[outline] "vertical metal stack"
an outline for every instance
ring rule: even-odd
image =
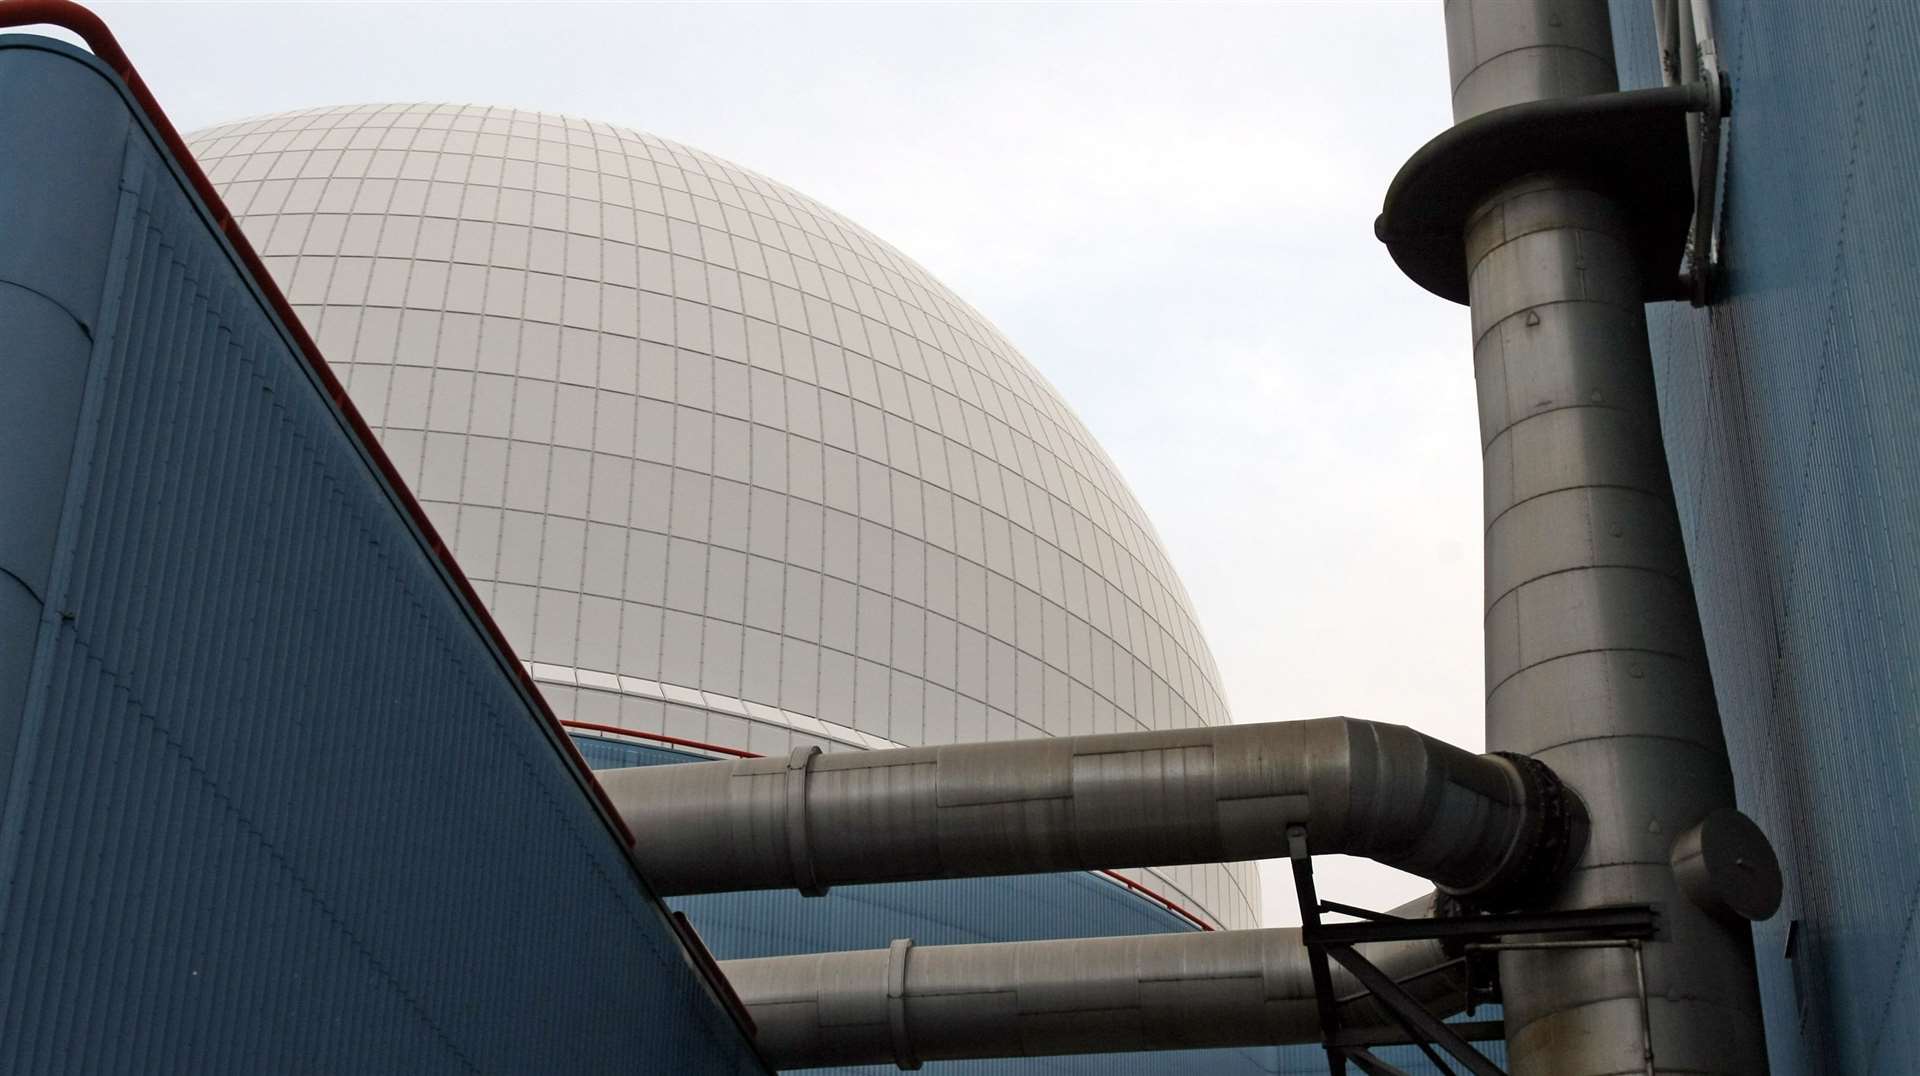
[[[1649,1010],[1643,1017],[1632,954],[1623,948],[1503,952],[1500,963],[1513,1072],[1525,1076],[1643,1072],[1762,1073],[1767,1064],[1746,925],[1713,917],[1680,895],[1669,859],[1676,837],[1735,800],[1660,438],[1631,213],[1588,175],[1550,172],[1523,176],[1494,191],[1467,216],[1465,238],[1485,472],[1488,747],[1538,757],[1583,795],[1591,815],[1591,840],[1555,906],[1568,909],[1629,902],[1659,904],[1664,912],[1662,936],[1645,947]],[[1616,91],[1611,29],[1604,0],[1450,0],[1446,14],[1456,124],[1507,105]]]

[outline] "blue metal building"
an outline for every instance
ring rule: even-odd
[[[1735,92],[1724,168],[1721,293],[1708,308],[1659,303],[1647,309],[1664,435],[1740,805],[1776,842],[1787,880],[1782,911],[1753,929],[1774,1075],[1920,1073],[1920,799],[1920,462],[1920,284],[1913,257],[1920,240],[1913,181],[1920,168],[1920,8],[1898,1],[1783,4],[1752,0],[1715,0],[1718,54]],[[1642,0],[1611,3],[1623,89],[1660,84],[1651,5]]]
[[[740,1026],[641,878],[583,766],[356,418],[231,246],[127,87],[93,56],[38,37],[0,38],[0,367],[0,785],[0,1072],[636,1072],[764,1072]]]

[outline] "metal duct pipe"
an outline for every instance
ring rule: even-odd
[[[1662,906],[1662,934],[1645,948],[1653,1057],[1643,1056],[1636,970],[1624,949],[1503,952],[1500,962],[1512,1070],[1518,1076],[1583,1076],[1629,1072],[1764,1073],[1767,1065],[1748,929],[1710,916],[1681,895],[1668,861],[1674,839],[1734,798],[1661,440],[1639,275],[1627,214],[1607,189],[1580,174],[1526,176],[1495,192],[1469,215],[1465,236],[1486,489],[1486,644],[1489,747],[1538,757],[1583,795],[1591,815],[1591,839],[1554,907],[1575,908],[1627,902]],[[1456,121],[1508,104],[1616,90],[1611,31],[1605,0],[1448,0],[1446,18]]]
[[[754,1019],[758,1048],[774,1069],[892,1063],[911,1070],[922,1061],[1267,1045],[1319,1041],[1321,1033],[1311,973],[1299,930],[1286,929],[924,947],[897,940],[890,949],[723,961],[721,968]],[[1450,960],[1435,940],[1358,947],[1373,963],[1441,1015],[1459,1010],[1465,988],[1462,964]],[[1342,1008],[1343,1027],[1387,1027],[1392,1021],[1364,998]],[[1361,986],[1336,967],[1333,989],[1342,996],[1359,992]],[[1430,909],[1431,896],[1395,912],[1418,917]]]
[[[636,840],[636,850],[657,892],[675,894],[792,887],[815,894],[837,884],[1229,861],[1287,856],[1290,829],[1303,827],[1311,852],[1361,855],[1430,878],[1449,893],[1492,907],[1560,877],[1581,844],[1583,813],[1546,767],[1520,758],[1476,756],[1403,727],[1342,718],[1318,720],[832,754],[805,747],[790,756],[602,771],[597,776]]]

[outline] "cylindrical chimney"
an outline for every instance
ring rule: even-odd
[[[1659,905],[1663,932],[1645,951],[1653,1061],[1644,1056],[1641,1001],[1633,954],[1624,948],[1504,952],[1500,964],[1512,1071],[1518,1076],[1595,1076],[1628,1072],[1765,1073],[1766,1057],[1748,929],[1710,916],[1680,894],[1669,859],[1674,839],[1735,799],[1661,441],[1643,304],[1645,293],[1626,212],[1602,185],[1575,173],[1524,176],[1495,191],[1470,214],[1465,233],[1485,480],[1487,747],[1530,755],[1552,767],[1587,803],[1592,827],[1586,849],[1554,904],[1565,909],[1629,902]],[[1609,16],[1605,0],[1449,0],[1446,16],[1456,122],[1508,104],[1617,90]]]

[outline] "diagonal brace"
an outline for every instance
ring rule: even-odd
[[[1412,1076],[1406,1070],[1383,1060],[1364,1048],[1348,1048],[1346,1057],[1352,1061],[1368,1076]]]
[[[1382,972],[1349,945],[1326,945],[1326,953],[1343,966],[1400,1020],[1431,1042],[1438,1045],[1463,1064],[1475,1076],[1508,1076],[1503,1071],[1410,996],[1389,976]]]
[[[1339,1019],[1326,952],[1319,946],[1308,946],[1308,958],[1317,1001],[1324,1045],[1327,1052],[1330,1076],[1346,1076],[1348,1054],[1334,1045],[1334,1037],[1339,1029]],[[1306,930],[1320,927],[1320,911],[1305,828],[1297,825],[1288,828],[1288,844],[1297,897],[1303,918],[1303,939]]]

